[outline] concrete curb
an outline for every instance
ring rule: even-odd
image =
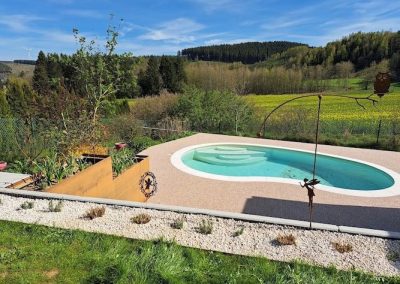
[[[309,228],[309,222],[297,220],[272,217],[239,213],[221,211],[195,208],[187,207],[156,204],[135,202],[119,200],[99,198],[77,196],[43,192],[0,188],[0,194],[4,194],[13,196],[38,199],[55,199],[71,201],[97,203],[100,204],[116,206],[120,206],[167,211],[190,214],[199,214],[228,219],[233,219],[251,222],[267,223],[271,224],[298,227],[298,228],[307,229]],[[392,239],[400,239],[400,232],[395,232],[354,227],[332,225],[332,224],[317,223],[313,222],[311,227],[314,229],[353,234],[369,236]]]

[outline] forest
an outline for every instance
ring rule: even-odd
[[[226,62],[241,62],[245,64],[252,64],[258,62],[265,61],[273,55],[283,52],[290,48],[298,46],[307,46],[300,43],[284,41],[274,41],[272,42],[250,42],[234,44],[228,44],[205,46],[184,49],[177,54],[186,57],[191,60],[217,61]]]

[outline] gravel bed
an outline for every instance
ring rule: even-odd
[[[62,212],[48,212],[49,200],[14,197],[0,194],[0,219],[5,220],[39,224],[49,226],[109,234],[138,239],[151,240],[158,239],[173,240],[182,245],[192,247],[229,253],[253,256],[262,256],[273,260],[284,261],[301,260],[315,265],[328,266],[332,265],[340,269],[354,269],[381,275],[400,275],[400,240],[392,240],[333,232],[314,230],[307,230],[271,224],[246,222],[230,219],[217,218],[201,215],[175,213],[175,212],[116,206],[106,206],[105,216],[91,220],[82,217],[89,208],[102,206],[98,204],[80,202],[64,201]],[[287,235],[292,233],[296,239],[296,245],[281,246],[277,244],[276,239],[278,235]],[[129,219],[141,213],[150,214],[152,220],[148,223],[140,225],[132,223]],[[206,235],[199,233],[199,227],[203,220],[210,220],[213,224],[212,234]],[[336,242],[352,245],[352,252],[338,253],[331,242]],[[174,229],[170,226],[174,221],[182,217],[186,219],[182,229]],[[20,205],[26,201],[34,201],[34,209],[20,209]],[[239,230],[243,227],[243,234],[234,237],[234,232]]]

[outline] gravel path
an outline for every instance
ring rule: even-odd
[[[283,261],[301,260],[314,264],[325,266],[333,265],[340,269],[355,269],[382,275],[400,275],[400,240],[391,240],[324,231],[312,231],[282,226],[259,223],[253,223],[206,216],[117,206],[106,206],[106,211],[103,217],[90,220],[81,218],[88,209],[99,206],[98,204],[78,202],[64,201],[62,212],[48,212],[49,200],[33,199],[0,195],[0,219],[5,220],[39,224],[43,225],[123,236],[129,238],[150,240],[162,238],[168,240],[174,240],[181,245],[216,251],[253,256],[263,256],[269,259]],[[296,238],[296,245],[280,246],[274,241],[279,234],[293,234]],[[211,234],[205,235],[198,232],[198,228],[204,218],[213,221],[213,229]],[[145,212],[151,216],[151,220],[148,224],[139,225],[131,222],[129,218]],[[338,242],[352,245],[353,251],[346,253],[339,253],[333,247],[332,242]],[[175,220],[183,217],[187,219],[182,230],[171,228],[171,223]],[[20,209],[20,205],[26,201],[34,201],[34,209]],[[232,234],[243,227],[243,234],[236,237]]]

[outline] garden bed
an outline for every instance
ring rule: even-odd
[[[126,167],[117,176],[113,169],[113,164],[112,157],[104,155],[95,155],[83,154],[82,160],[91,165],[43,189],[46,192],[74,195],[88,197],[94,197],[116,199],[141,202],[146,202],[148,198],[141,192],[139,182],[142,175],[149,171],[149,160],[147,156],[136,156],[134,159],[135,163]],[[37,189],[37,187],[31,178],[25,185],[24,189]],[[11,185],[10,188],[16,188]]]

